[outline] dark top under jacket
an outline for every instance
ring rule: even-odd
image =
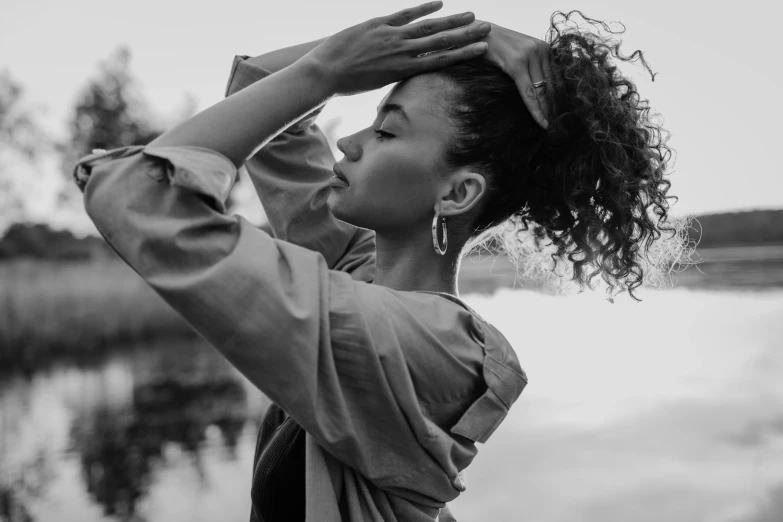
[[[253,466],[253,477],[251,491],[252,506],[250,522],[305,522],[305,430],[278,406],[272,403],[266,412],[259,431]]]

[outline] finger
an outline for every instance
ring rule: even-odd
[[[543,44],[541,47],[540,57],[541,55],[543,77],[547,82],[546,86],[550,93],[553,86],[552,79],[552,73],[550,60],[551,52],[551,47],[547,44]],[[539,100],[541,107],[548,119],[549,119],[553,116],[548,105],[546,96],[542,97],[539,93]]]
[[[488,35],[491,31],[491,24],[484,22],[477,22],[455,30],[445,31],[424,38],[420,38],[408,40],[413,44],[412,49],[417,54],[433,51],[438,51],[457,46],[462,46],[476,42]]]
[[[545,79],[549,82],[551,79],[552,75],[550,59],[551,57],[551,47],[547,44],[542,45],[542,50],[540,54],[542,58],[542,67]]]
[[[422,4],[416,7],[404,9],[386,18],[386,24],[393,26],[400,26],[408,24],[412,21],[437,11],[441,9],[443,5],[441,1],[435,1]]]
[[[541,60],[538,56],[534,54],[528,62],[528,70],[530,81],[534,96],[530,103],[536,107],[532,110],[530,105],[527,106],[534,118],[541,127],[547,128],[548,124],[546,116],[548,112],[545,93],[546,93],[547,84],[545,83],[541,86],[537,86],[538,83],[546,80],[543,70]]]
[[[412,75],[419,74],[439,69],[458,62],[475,58],[481,55],[487,50],[488,46],[486,42],[482,42],[471,45],[468,45],[457,49],[442,51],[422,57],[413,58],[414,63]]]
[[[465,13],[457,14],[446,17],[423,20],[419,22],[405,26],[402,33],[404,38],[419,38],[428,36],[446,30],[454,29],[471,23],[475,21],[475,15],[470,11]]]
[[[538,125],[546,129],[548,124],[540,106],[536,90],[533,86],[533,81],[530,76],[529,67],[522,67],[514,80],[521,95],[524,103],[529,112]]]

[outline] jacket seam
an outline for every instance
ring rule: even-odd
[[[521,374],[511,367],[499,360],[494,357],[488,355],[486,356],[494,361],[494,362],[510,371],[521,378],[527,383],[528,381],[525,375]],[[494,374],[502,378],[502,376],[493,371]]]

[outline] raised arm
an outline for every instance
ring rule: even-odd
[[[323,108],[322,104],[276,136],[244,164],[265,211],[274,237],[322,253],[329,268],[349,272],[354,279],[366,281],[373,278],[375,263],[375,234],[372,230],[361,229],[335,218],[327,208],[326,201],[330,191],[328,181],[334,174],[332,169],[335,160],[325,136],[314,121]],[[256,57],[235,56],[226,90],[228,97],[273,74],[290,66],[323,41],[323,39],[270,52]]]
[[[333,219],[325,205],[329,190],[327,185],[334,159],[324,136],[309,120],[334,95],[354,94],[378,88],[414,75],[438,69],[454,62],[473,58],[486,50],[486,44],[468,45],[487,34],[473,28],[461,27],[475,17],[452,16],[437,22],[429,21],[408,25],[412,20],[440,10],[439,2],[431,2],[390,16],[375,18],[326,38],[263,55],[247,64],[240,58],[231,73],[246,79],[229,86],[226,99],[169,131],[151,143],[153,147],[180,146],[204,147],[224,155],[238,168],[248,161],[248,171],[269,217],[275,237],[323,253],[329,267],[347,271],[356,279],[371,279],[374,271],[374,235]],[[444,42],[455,45],[456,49],[442,50]],[[442,51],[433,56],[421,56],[435,51]],[[442,34],[442,29],[453,34]]]

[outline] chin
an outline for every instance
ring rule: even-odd
[[[326,205],[332,215],[339,220],[343,221],[350,222],[347,215],[345,215],[344,208],[341,204],[340,197],[333,192],[329,196],[326,201]]]
[[[337,219],[357,227],[364,228],[360,223],[362,220],[348,209],[339,195],[337,195],[333,192],[327,199],[326,205],[332,215]]]

